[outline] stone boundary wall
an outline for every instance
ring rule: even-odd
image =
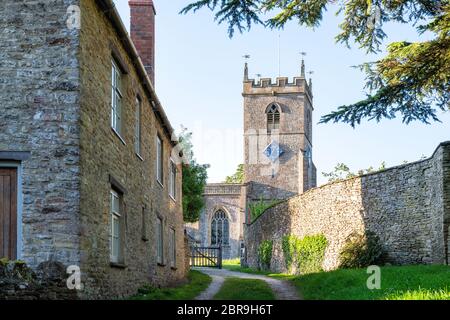
[[[430,159],[391,168],[383,171],[319,187],[297,196],[269,209],[253,223],[246,226],[245,236],[246,252],[246,264],[253,268],[258,267],[258,247],[263,240],[274,240],[274,246],[271,264],[272,271],[286,272],[281,242],[284,235],[293,234],[301,238],[307,235],[324,234],[328,241],[323,267],[325,271],[339,267],[339,254],[348,236],[353,232],[362,232],[371,231],[378,235],[385,251],[387,262],[394,264],[439,264],[448,263],[449,245],[448,239],[450,216],[450,141],[440,144]]]
[[[68,289],[67,284],[67,279],[69,275],[66,272],[66,267],[62,264],[58,262],[52,261],[43,262],[39,264],[35,271],[29,268],[24,262],[18,261],[7,261],[4,259],[0,259],[0,301],[3,300],[78,300],[77,291]]]

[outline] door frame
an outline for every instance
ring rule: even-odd
[[[16,260],[20,260],[22,257],[22,250],[23,246],[22,237],[23,233],[22,216],[23,199],[22,190],[22,166],[20,162],[10,161],[2,161],[0,158],[0,168],[15,168],[17,171],[17,211],[16,215],[17,219],[17,228],[16,235],[17,239],[16,240],[17,244],[16,249],[17,254]]]

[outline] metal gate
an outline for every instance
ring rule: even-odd
[[[192,246],[190,254],[190,267],[213,267],[221,269],[222,267],[222,247],[202,247]]]

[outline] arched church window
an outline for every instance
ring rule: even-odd
[[[211,222],[211,245],[229,245],[229,221],[226,214],[223,210],[218,210],[214,215]]]
[[[280,119],[280,111],[277,105],[273,104],[268,108],[267,112],[267,129],[268,133],[270,133],[274,130],[278,130],[279,129]]]

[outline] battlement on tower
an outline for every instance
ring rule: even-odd
[[[250,95],[266,95],[289,94],[304,94],[308,96],[311,101],[313,96],[312,91],[312,86],[311,79],[307,81],[304,75],[298,77],[294,77],[290,82],[288,77],[278,77],[274,79],[270,78],[261,78],[257,80],[248,78],[248,67],[246,63],[244,74],[243,91],[243,96]]]
[[[258,80],[250,79],[244,80],[244,94],[263,94],[272,93],[272,91],[282,93],[306,93],[312,96],[312,92],[311,91],[308,83],[305,78],[301,77],[294,77],[292,82],[290,82],[288,77],[278,77],[274,79],[270,78],[262,78]]]

